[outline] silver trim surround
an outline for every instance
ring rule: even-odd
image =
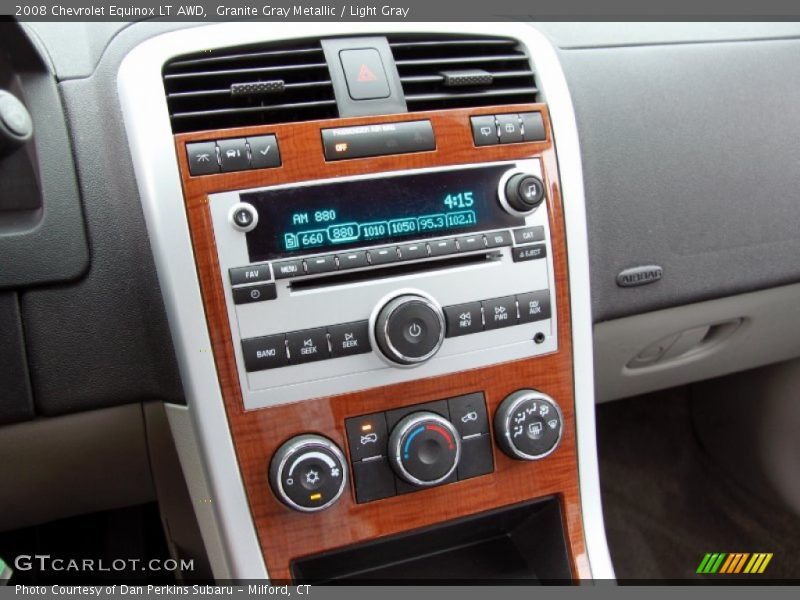
[[[537,390],[519,390],[506,397],[500,405],[499,410],[506,401],[511,401],[510,406],[505,410],[506,414],[502,424],[502,432],[495,431],[495,435],[498,440],[502,439],[506,442],[507,448],[517,459],[533,461],[542,459],[553,453],[558,447],[563,436],[564,426],[563,414],[559,405],[553,398]],[[558,415],[560,425],[557,439],[553,446],[545,452],[536,455],[528,454],[520,450],[513,442],[511,436],[511,419],[518,406],[522,403],[532,399],[544,400],[552,405]]]
[[[129,53],[119,69],[118,90],[141,200],[185,392],[199,443],[199,451],[207,474],[216,519],[230,567],[230,577],[241,579],[264,579],[268,577],[245,494],[227,422],[207,328],[185,212],[180,179],[161,76],[164,63],[174,56],[206,50],[211,39],[218,48],[283,39],[382,33],[442,33],[510,36],[523,41],[538,73],[539,85],[548,103],[557,150],[563,195],[569,268],[579,477],[587,565],[595,579],[613,579],[614,575],[606,541],[600,496],[594,418],[591,304],[585,202],[578,131],[570,95],[555,49],[541,33],[525,23],[284,23],[280,28],[267,28],[261,23],[228,23],[203,26],[162,34],[141,44]],[[226,572],[226,565],[214,565],[215,572]]]
[[[394,426],[389,439],[389,447],[395,446],[394,450],[391,455],[392,462],[399,475],[409,483],[422,487],[428,487],[437,485],[445,481],[457,469],[461,456],[462,447],[460,437],[452,423],[440,415],[426,411],[409,414]],[[425,421],[433,421],[449,431],[456,447],[456,454],[452,465],[444,475],[432,481],[422,480],[410,474],[403,464],[401,457],[402,451],[401,442],[410,429]]]
[[[527,217],[531,215],[542,205],[546,206],[546,189],[543,193],[544,195],[541,202],[535,207],[526,211],[520,211],[510,205],[507,196],[506,187],[509,180],[516,175],[521,174],[525,175],[532,174],[518,168],[519,169],[510,170],[505,173],[498,182],[498,196],[500,203],[507,212],[515,216],[523,217]],[[537,176],[541,176],[540,172]]]

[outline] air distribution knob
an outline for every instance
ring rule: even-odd
[[[541,204],[544,199],[544,185],[542,181],[538,176],[527,173],[516,173],[509,178],[506,182],[503,190],[501,190],[501,198],[504,197],[507,205],[506,208],[518,214],[530,214]]]
[[[496,411],[494,421],[495,438],[504,453],[512,458],[520,460],[535,460],[543,458],[555,450],[562,436],[563,428],[563,419],[560,408],[554,399],[540,392],[533,390],[519,390],[506,397]]]
[[[343,453],[335,443],[322,436],[311,434],[304,434],[293,438],[284,443],[275,453],[270,464],[269,476],[271,487],[278,498],[289,507],[302,512],[315,512],[329,507],[338,500],[345,488],[347,477],[347,467]]]
[[[377,316],[374,333],[378,348],[385,358],[398,365],[411,366],[427,361],[439,350],[444,339],[445,331],[445,323],[442,309],[433,301],[423,296],[414,294],[406,294],[394,298],[383,306]]]
[[[436,485],[443,482],[451,476],[457,467],[461,454],[461,438],[452,423],[443,417],[433,412],[422,411],[410,414],[399,421],[392,430],[389,440],[389,457],[393,468],[399,477],[413,485],[424,487]]]

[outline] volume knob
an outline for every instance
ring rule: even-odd
[[[440,348],[444,339],[445,325],[442,309],[433,301],[423,296],[414,294],[405,294],[397,297],[387,303],[379,312],[375,324],[375,339],[380,350],[387,359],[399,365],[411,366],[424,362],[432,357]]]

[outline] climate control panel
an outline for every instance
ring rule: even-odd
[[[341,497],[351,471],[356,504],[363,504],[432,487],[466,480],[494,472],[494,462],[490,426],[484,393],[475,393],[349,418],[344,422],[350,459],[349,466],[342,450],[331,440],[316,434],[300,435],[285,442],[272,457],[269,473],[271,487],[281,502],[298,511],[313,512],[329,507]],[[556,450],[561,439],[564,425],[560,407],[552,397],[535,390],[530,389],[513,392],[500,403],[493,417],[494,438],[500,450],[510,458],[530,461],[542,459]]]

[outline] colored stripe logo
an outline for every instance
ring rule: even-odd
[[[695,573],[702,574],[762,574],[773,557],[773,553],[706,553]]]

